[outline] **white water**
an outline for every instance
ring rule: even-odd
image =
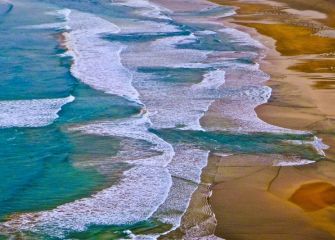
[[[71,128],[70,131],[79,131],[85,134],[119,137],[145,141],[153,145],[152,149],[160,153],[144,158],[124,159],[119,155],[119,161],[124,161],[133,167],[124,173],[120,182],[91,196],[58,207],[52,210],[19,215],[4,224],[10,228],[41,232],[61,238],[69,231],[84,231],[91,224],[105,225],[135,223],[152,217],[171,224],[175,228],[179,226],[183,214],[187,208],[192,194],[200,181],[201,170],[207,163],[208,151],[202,150],[188,146],[173,146],[149,131],[148,127],[159,128],[173,128],[177,126],[182,129],[203,130],[200,120],[215,99],[212,95],[212,90],[219,90],[224,85],[229,88],[220,95],[231,102],[222,106],[224,114],[236,121],[240,125],[232,129],[244,131],[287,131],[266,124],[258,119],[253,109],[260,104],[266,102],[271,94],[271,89],[262,85],[269,77],[260,70],[257,64],[226,65],[207,59],[214,52],[189,49],[179,49],[178,45],[197,41],[197,35],[167,37],[144,43],[130,44],[109,41],[101,38],[105,34],[172,32],[180,31],[174,26],[168,23],[156,23],[149,21],[119,20],[113,23],[91,14],[74,11],[65,10],[57,13],[63,15],[71,31],[64,34],[69,53],[74,59],[71,71],[76,78],[96,89],[110,94],[117,95],[142,104],[147,114],[129,119],[97,123]],[[158,80],[156,75],[136,72],[139,67],[168,67],[177,69],[181,67],[204,68],[215,66],[214,70],[208,70],[200,83],[178,83],[170,84]],[[116,4],[137,8],[136,13],[163,20],[170,19],[162,12],[170,12],[144,1],[118,1]],[[248,39],[246,35],[240,34],[235,41],[242,44],[259,46]],[[230,77],[241,70],[243,77],[237,80]],[[233,37],[237,32],[224,30]]]
[[[75,100],[73,96],[70,96],[66,98],[52,99],[44,99],[22,100],[0,101],[0,128],[23,127],[41,127],[46,126],[53,123],[53,121],[59,117],[57,113],[61,110],[62,106]]]
[[[166,15],[166,14],[170,12],[168,9],[164,8],[146,0],[135,0],[137,1],[131,0],[118,0],[113,3],[116,5],[121,5],[131,7],[136,9],[135,12],[136,12],[140,15],[145,16],[152,18],[167,20],[168,20],[172,19]]]
[[[66,34],[66,44],[74,59],[74,63],[71,68],[71,71],[74,76],[83,82],[98,90],[100,90],[110,94],[121,96],[133,101],[138,101],[139,94],[132,85],[132,74],[120,63],[120,55],[122,51],[126,46],[119,43],[112,43],[101,38],[102,34],[115,33],[120,32],[120,28],[114,24],[108,21],[90,14],[76,11],[72,11],[67,22],[72,31]]]
[[[70,131],[79,131],[85,134],[89,134],[105,136],[116,136],[148,141],[153,145],[153,149],[161,154],[142,159],[127,159],[127,163],[131,164],[133,167],[124,173],[120,182],[90,197],[81,199],[58,207],[53,210],[21,215],[20,217],[6,223],[5,226],[14,227],[24,230],[30,230],[36,232],[42,232],[54,237],[63,237],[67,231],[83,231],[90,225],[118,225],[135,223],[149,218],[166,199],[172,184],[171,175],[167,167],[174,155],[174,151],[171,145],[167,143],[155,135],[147,131],[147,127],[150,123],[146,117],[138,117],[138,118],[122,120],[113,122],[106,122],[71,128]]]

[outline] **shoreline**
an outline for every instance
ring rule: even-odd
[[[201,229],[194,227],[196,226],[189,225],[183,226],[186,233],[185,239],[194,239],[194,237],[199,235],[204,234],[212,239],[216,239],[216,237],[210,233],[214,231],[216,223],[215,216],[211,209],[210,203],[209,201],[213,190],[209,187],[213,180],[213,178],[204,184],[201,184],[192,197],[191,203],[189,205],[190,210],[185,214],[187,223],[192,223],[193,220],[200,217],[201,220],[197,220],[201,223]],[[224,27],[232,27],[235,29],[242,30],[242,32],[248,32],[244,29],[238,27],[232,23],[228,25],[226,23]],[[171,234],[167,232],[167,237],[173,236],[175,233],[177,237],[181,236],[178,231],[173,231]],[[263,57],[262,53],[257,59],[257,62],[261,61],[265,55],[265,53]],[[210,159],[217,158],[213,153]],[[277,129],[273,126],[275,131],[281,131],[281,129]],[[206,211],[199,211],[199,207],[201,210],[206,209]],[[211,162],[207,165],[211,168]],[[262,125],[257,129],[261,129],[263,127]],[[272,131],[272,125],[269,131]],[[268,163],[272,166],[272,162]],[[191,235],[195,233],[197,235]],[[230,157],[225,156],[229,159]],[[263,81],[260,83],[263,84]],[[257,116],[254,118],[257,119]],[[161,238],[164,239],[164,236]]]
[[[271,88],[266,86],[269,76],[263,72],[267,66],[271,71],[270,50],[275,55],[275,43],[260,35],[249,26],[238,25],[232,20],[241,16],[228,8],[228,13],[219,16],[210,11],[218,7],[205,0],[194,2],[171,0],[168,4],[175,4],[177,8],[191,8],[193,12],[208,10],[203,17],[199,15],[191,16],[175,13],[178,26],[197,24],[212,31],[179,32],[180,38],[152,41],[159,52],[142,50],[142,43],[133,44],[133,54],[125,52],[121,60],[122,47],[108,42],[100,36],[106,30],[118,35],[122,29],[105,19],[90,13],[74,11],[70,18],[66,9],[57,11],[69,25],[65,25],[64,30],[71,28],[72,45],[66,32],[57,39],[66,52],[58,57],[71,55],[75,52],[79,54],[76,58],[72,56],[71,72],[73,77],[96,90],[126,98],[137,102],[139,93],[147,104],[142,106],[145,114],[107,120],[93,119],[80,121],[66,130],[99,137],[116,137],[125,139],[118,151],[123,152],[130,151],[131,155],[112,155],[101,162],[100,169],[108,162],[118,159],[119,163],[132,164],[131,168],[122,171],[122,178],[115,183],[92,195],[45,210],[15,214],[0,227],[17,232],[27,231],[38,234],[42,233],[56,237],[65,237],[70,232],[89,234],[91,226],[104,225],[123,225],[149,220],[157,221],[152,228],[144,231],[133,226],[126,230],[119,229],[119,234],[131,237],[143,233],[149,237],[152,233],[160,239],[222,239],[251,239],[259,237],[273,239],[329,239],[335,234],[328,222],[322,222],[335,202],[335,187],[330,179],[335,167],[325,161],[315,162],[306,159],[313,159],[312,146],[322,146],[317,138],[313,139],[312,134],[299,138],[285,136],[305,133],[269,124],[258,116],[253,109],[267,102],[271,94]],[[145,78],[147,85],[142,85],[140,74],[133,76],[127,66],[132,69],[166,65],[179,68],[181,64],[192,65],[193,61],[202,66],[210,65],[211,67],[195,75],[203,80],[199,83],[163,86],[167,95],[161,97],[159,81],[154,78]],[[193,46],[192,53],[183,52],[173,45],[194,40],[196,35],[208,36],[214,33],[221,37],[211,39],[214,44],[210,49],[219,50],[208,53]],[[168,20],[169,16],[153,3],[143,15]],[[125,22],[123,33],[132,32],[142,36],[141,28],[143,23]],[[165,25],[167,36],[176,30],[169,22],[164,25],[159,21],[148,24],[154,33]],[[175,132],[163,132],[170,127],[193,131],[191,140],[186,136],[187,132],[169,139]],[[268,56],[256,42],[247,36],[249,30],[252,38],[269,42]],[[231,45],[230,51],[220,50],[226,37]],[[180,115],[174,109],[192,106]],[[207,90],[222,94],[211,102],[212,95]],[[195,80],[187,74],[182,75],[177,72],[178,77]],[[146,63],[131,61],[131,59],[152,60]],[[212,41],[206,41],[200,46],[206,49]],[[304,196],[312,193],[311,201],[304,201]],[[209,131],[223,129],[229,131],[214,133]],[[150,130],[149,126],[157,126],[157,132]],[[324,15],[313,12],[320,19],[324,19]],[[88,70],[93,67],[102,75]],[[142,142],[150,143],[150,151]],[[118,73],[104,69],[119,69]],[[168,70],[158,73],[168,76]],[[99,237],[108,233],[101,230]],[[207,131],[201,128],[199,118]],[[277,139],[277,133],[286,135]],[[204,91],[197,95],[200,86]],[[249,19],[247,24],[257,24]],[[294,66],[295,72],[302,66]],[[106,81],[115,77],[118,81]],[[174,106],[173,111],[168,111],[170,106]]]
[[[326,84],[333,85],[334,70],[331,67],[335,62],[325,63],[329,65],[323,66],[322,63],[312,65],[314,61],[327,59],[327,54],[331,55],[327,60],[332,61],[331,57],[335,51],[335,45],[331,48],[334,52],[327,52],[328,47],[311,53],[306,49],[307,53],[304,53],[304,49],[300,50],[296,53],[292,54],[280,49],[280,43],[287,39],[278,40],[276,35],[271,37],[271,29],[268,32],[262,31],[262,27],[258,27],[252,20],[237,20],[233,17],[226,22],[233,27],[245,32],[262,43],[265,47],[264,58],[260,58],[260,68],[271,76],[270,80],[266,82],[266,85],[272,88],[273,92],[269,102],[260,105],[255,109],[257,114],[260,119],[273,125],[295,130],[311,131],[320,134],[324,129],[334,130],[335,126],[334,122],[316,125],[328,117],[332,122],[335,116],[335,110],[329,104],[334,97],[330,96],[335,92],[334,87],[322,86],[322,83],[314,83],[308,82],[309,80],[328,79]],[[331,147],[326,153],[328,158],[334,159],[334,149],[335,145],[327,139],[326,144]],[[314,67],[324,68],[329,67],[330,69],[322,71],[307,69]],[[272,23],[266,23],[262,20],[257,21],[269,28]],[[310,42],[326,39],[326,37],[319,37],[319,39],[306,39]],[[296,22],[290,23],[282,22],[283,26],[286,25],[298,26]],[[328,96],[318,94],[318,90],[325,92],[328,91]],[[331,38],[331,42],[326,44],[335,43],[335,39]],[[309,29],[313,27],[313,22],[310,26],[304,28]],[[292,9],[285,6],[285,10]],[[257,3],[252,3],[255,5],[262,5]],[[305,66],[303,61],[308,62]],[[305,18],[301,21],[308,21]],[[285,111],[291,111],[286,114]],[[239,17],[238,13],[235,17]],[[298,97],[298,100],[293,99]]]
[[[268,6],[271,2],[233,1],[216,1],[212,2],[237,8],[237,14],[228,19],[221,20],[227,24],[249,34],[253,38],[258,40],[266,47],[264,58],[260,58],[260,68],[272,77],[266,84],[274,89],[269,102],[256,107],[255,111],[260,119],[270,124],[290,129],[311,131],[323,139],[330,148],[326,151],[328,159],[310,165],[291,167],[274,167],[270,164],[262,164],[266,162],[271,162],[271,156],[244,155],[228,157],[211,156],[208,162],[216,171],[211,174],[215,175],[212,185],[213,195],[210,199],[210,203],[217,218],[218,224],[215,232],[217,236],[229,239],[277,239],[335,239],[335,222],[331,219],[332,205],[335,198],[332,192],[335,182],[335,176],[331,172],[335,165],[331,161],[334,157],[335,141],[326,133],[333,129],[332,122],[314,127],[309,127],[310,122],[321,121],[328,112],[328,116],[334,116],[332,110],[320,101],[325,97],[313,93],[311,85],[308,81],[306,68],[316,66],[324,67],[325,64],[314,65],[306,64],[299,75],[299,65],[302,60],[317,59],[318,55],[323,59],[322,51],[318,48],[313,55],[311,48],[301,48],[299,53],[285,52],[280,52],[280,40],[276,34],[272,35],[269,26],[278,24],[279,19],[283,25],[296,27],[297,23],[284,20],[280,15],[272,14],[271,10],[277,13],[291,8],[283,3],[275,7]],[[312,211],[308,211],[304,207],[313,205],[319,207]],[[289,16],[300,14],[298,10],[292,8]],[[303,22],[309,21],[313,23],[305,28],[311,28],[315,23],[315,19],[311,20],[303,19]],[[319,73],[325,78],[332,74],[327,72]],[[292,76],[298,79],[292,83],[288,81]],[[325,205],[325,197],[330,201]],[[323,91],[333,90],[326,87]],[[326,98],[325,102],[333,102]],[[295,196],[300,199],[292,200]],[[294,28],[291,34],[295,35]],[[265,26],[266,31],[260,27]],[[320,108],[324,110],[321,115]],[[305,49],[307,54],[302,54]],[[308,122],[304,122],[307,116]]]
[[[159,239],[185,235],[184,239],[192,239],[196,236],[205,235],[210,238],[245,239],[256,239],[260,236],[264,239],[331,239],[334,233],[327,222],[321,221],[325,213],[307,214],[301,209],[306,203],[299,198],[300,189],[304,184],[319,181],[321,186],[310,188],[308,193],[314,194],[311,199],[312,203],[320,194],[330,195],[324,189],[330,178],[314,172],[309,169],[318,169],[325,172],[324,161],[314,163],[307,161],[303,161],[295,166],[289,164],[274,166],[274,158],[279,161],[281,157],[276,155],[248,154],[237,154],[223,157],[211,152],[207,166],[202,172],[202,183],[211,187],[205,191],[202,184],[193,195],[189,208],[183,217],[182,226],[175,231]],[[273,79],[273,60],[281,58],[281,54],[276,50],[276,42],[273,38],[260,34],[256,29],[234,21],[239,14],[223,18],[214,21],[226,28],[232,28],[250,35],[252,39],[256,39],[264,45],[255,61],[260,64],[260,70],[269,74],[272,78],[259,84],[270,86],[276,91],[277,87],[270,84]],[[232,106],[231,102],[226,104],[222,101],[215,101],[201,120],[201,124],[207,129],[217,129],[224,128],[238,129],[236,123],[245,128],[242,132],[253,126],[242,118],[232,118],[220,111],[220,107]],[[279,124],[275,124],[261,116],[258,110],[259,106],[268,105],[260,103],[256,107],[256,112],[251,122],[258,126],[250,133],[259,131],[277,133],[295,131],[292,127]],[[294,203],[288,199],[296,193],[298,200]],[[224,2],[224,6],[234,7],[238,12],[238,6]],[[331,205],[325,205],[322,198],[317,204],[322,204],[324,210]],[[195,236],[187,235],[192,232],[197,228],[198,232]],[[295,130],[303,130],[315,133],[311,130],[301,128]],[[264,9],[263,5],[255,9]],[[333,169],[333,165],[325,168]],[[235,86],[231,80],[230,86]],[[301,226],[298,231],[295,226]],[[308,176],[301,177],[301,173]],[[270,102],[274,101],[272,95]],[[208,209],[205,213],[202,209]],[[229,77],[240,77],[233,75]],[[203,228],[207,222],[207,227]],[[203,239],[199,237],[195,239]]]

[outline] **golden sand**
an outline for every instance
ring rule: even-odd
[[[286,24],[274,24],[252,23],[246,23],[243,25],[257,29],[258,32],[262,34],[270,37],[276,40],[276,50],[280,52],[284,56],[292,56],[304,54],[319,54],[333,52],[335,51],[335,39],[327,38],[315,35],[316,32],[311,29],[305,27],[297,26]]]
[[[274,2],[245,0],[212,0],[216,3],[238,7],[237,15],[227,20],[230,24],[247,31],[267,46],[267,56],[262,63],[262,69],[271,75],[268,85],[273,88],[273,95],[270,102],[256,108],[258,116],[263,120],[274,125],[295,129],[313,131],[331,147],[326,153],[328,159],[314,164],[297,167],[273,167],[273,156],[238,155],[224,158],[213,156],[209,159],[210,165],[215,169],[213,183],[213,194],[210,201],[218,222],[215,235],[228,239],[248,240],[299,239],[308,240],[335,239],[335,84],[335,38],[320,36],[320,31],[328,31],[331,27],[335,27],[335,1],[323,0],[278,0]],[[220,119],[215,119],[216,125],[220,125]]]
[[[294,9],[303,10],[313,10],[318,11],[327,15],[326,19],[319,20],[323,23],[331,27],[335,27],[335,2],[331,0],[314,0],[310,1],[302,0],[281,0],[279,1],[285,3],[289,6]]]
[[[215,234],[227,239],[260,239],[264,240],[283,239],[301,240],[330,239],[334,239],[330,232],[324,230],[324,226],[316,226],[312,221],[320,222],[320,217],[307,215],[300,205],[305,200],[300,198],[299,189],[300,185],[306,181],[313,181],[314,176],[304,176],[304,170],[308,173],[313,169],[319,167],[320,171],[322,166],[313,166],[290,168],[271,167],[271,156],[240,155],[229,158],[212,157],[210,161],[215,163],[218,167],[216,180],[213,187],[213,195],[211,199],[211,204],[216,215],[218,226]],[[294,191],[298,193],[296,204],[288,200]],[[310,201],[317,203],[319,198],[318,194],[310,194]]]
[[[330,58],[326,59],[318,59],[304,60],[288,68],[289,70],[293,70],[298,72],[307,73],[335,73],[335,59]],[[330,78],[330,80],[334,80],[335,77],[334,75],[334,78]]]

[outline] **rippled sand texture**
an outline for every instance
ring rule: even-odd
[[[335,183],[334,162],[335,143],[334,139],[335,121],[335,109],[333,105],[335,98],[334,65],[335,41],[333,28],[335,24],[335,3],[330,1],[315,1],[283,0],[274,2],[266,1],[214,1],[221,4],[232,5],[238,7],[236,16],[230,19],[231,24],[250,33],[268,47],[261,68],[272,76],[268,84],[273,90],[270,101],[256,108],[259,117],[268,123],[278,126],[300,130],[313,131],[331,147],[326,151],[327,159],[314,164],[292,167],[287,166],[277,167],[271,167],[265,162],[274,160],[267,156],[243,155],[223,158],[214,156],[209,160],[216,170],[211,203],[218,221],[217,235],[231,239],[335,239],[334,205],[335,201],[334,189]]]

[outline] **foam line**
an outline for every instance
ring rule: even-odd
[[[247,33],[240,31],[236,29],[230,28],[223,28],[218,31],[229,35],[237,42],[241,45],[248,46],[253,46],[261,49],[265,48],[263,47],[265,46],[258,41],[254,39]]]
[[[297,161],[281,161],[273,165],[276,166],[281,167],[285,167],[300,166],[307,165],[315,163],[315,161],[307,160],[301,160]]]
[[[143,103],[144,101],[154,128],[171,128],[178,127],[184,129],[203,130],[200,123],[200,119],[213,101],[213,99],[203,94],[199,94],[201,89],[205,90],[205,86],[216,87],[225,81],[223,75],[216,79],[213,72],[203,76],[204,80],[203,85],[199,85],[197,90],[192,87],[192,83],[188,84],[167,84],[158,80],[154,74],[135,73],[133,84],[140,93]],[[204,67],[201,62],[205,60],[210,51],[204,51],[178,48],[178,45],[191,41],[196,40],[196,36],[192,34],[184,36],[176,36],[159,39],[152,41],[148,49],[134,48],[132,52],[128,52],[123,55],[125,63],[135,69],[144,67],[157,68],[163,67],[172,68],[182,68],[185,66],[198,68],[199,67]],[[164,93],[160,90],[164,88]]]
[[[214,90],[218,89],[221,86],[225,83],[225,71],[218,69],[217,70],[211,71],[205,74],[203,78],[203,81],[197,84],[193,85],[193,88],[199,90],[199,89]]]
[[[43,233],[51,236],[63,238],[67,232],[74,231],[85,231],[89,225],[118,225],[135,223],[149,218],[166,199],[172,183],[171,176],[167,167],[174,155],[174,151],[171,145],[167,143],[152,133],[148,132],[147,127],[150,123],[146,117],[140,117],[112,122],[99,123],[71,128],[70,131],[80,131],[85,134],[90,134],[108,136],[116,136],[148,141],[153,145],[155,150],[161,154],[142,159],[129,160],[125,161],[133,166],[130,170],[124,172],[123,176],[117,184],[110,187],[89,197],[85,198],[66,204],[60,206],[52,210],[33,213],[23,214],[3,224],[3,227],[10,229],[17,229]]]
[[[53,121],[59,117],[57,113],[61,110],[62,106],[75,100],[74,96],[70,96],[66,98],[52,99],[42,99],[26,100],[22,100],[0,101],[0,128],[23,127],[41,127],[46,126],[53,123]]]
[[[202,170],[207,164],[209,152],[204,150],[197,149],[190,146],[184,146],[180,145],[175,147],[176,152],[175,156],[168,166],[169,171],[173,177],[173,183],[168,196],[165,202],[153,216],[154,217],[165,223],[172,224],[173,228],[169,231],[171,231],[180,226],[181,220],[189,205],[191,197],[200,182],[200,178]]]
[[[120,57],[121,52],[127,47],[119,43],[112,43],[101,38],[102,34],[115,33],[120,32],[120,28],[113,23],[91,14],[76,11],[72,11],[69,16],[67,23],[72,30],[71,32],[65,34],[67,47],[72,53],[74,60],[71,70],[72,74],[83,82],[98,90],[100,90],[110,94],[121,96],[133,101],[139,102],[139,95],[135,88],[132,85],[132,73],[122,65]]]
[[[48,29],[65,30],[70,30],[70,28],[66,23],[62,22],[54,22],[56,23],[52,23],[42,24],[34,25],[22,26],[18,28],[20,29]]]
[[[129,138],[146,141],[154,145],[153,149],[163,154],[149,158],[144,160],[142,159],[137,161],[135,160],[128,163],[135,164],[148,165],[165,167],[169,164],[172,159],[174,155],[174,150],[172,146],[154,134],[148,131],[148,127],[150,127],[151,123],[147,116],[142,116],[144,117],[133,118],[107,122],[98,123],[80,127],[76,127],[71,129],[73,131],[82,131],[87,134],[103,135],[110,136],[126,137]]]
[[[35,213],[24,214],[4,224],[9,230],[13,228],[27,231],[40,232],[52,236],[62,238],[69,231],[85,231],[89,225],[118,225],[135,223],[149,218],[160,204],[164,201],[168,190],[171,184],[170,175],[167,169],[163,168],[143,166],[136,166],[124,173],[122,180],[117,185],[106,189],[88,198],[84,198],[71,203],[62,205],[52,210]]]
[[[255,131],[288,131],[267,124],[258,119],[254,109],[258,105],[267,102],[271,94],[271,88],[263,86],[269,76],[260,70],[258,64],[238,64],[235,57],[226,62],[213,56],[219,52],[193,49],[185,45],[198,42],[197,32],[187,35],[165,34],[159,38],[150,38],[146,43],[129,40],[122,42],[106,40],[105,36],[112,35],[122,38],[121,34],[146,34],[182,32],[167,15],[174,13],[146,0],[118,0],[111,3],[115,7],[127,5],[140,19],[113,19],[112,22],[92,14],[66,9],[52,13],[62,18],[68,31],[64,34],[68,51],[65,55],[73,57],[74,62],[71,68],[72,74],[81,81],[95,89],[111,94],[117,95],[142,104],[146,114],[131,118],[70,127],[68,131],[78,131],[82,134],[117,137],[136,142],[144,141],[149,144],[153,154],[140,154],[141,148],[127,148],[133,151],[129,154],[120,153],[115,157],[103,160],[103,165],[113,160],[127,163],[131,168],[124,172],[121,179],[113,185],[88,197],[59,206],[55,209],[33,213],[21,214],[2,224],[6,229],[25,230],[62,238],[70,231],[84,231],[91,225],[115,225],[130,224],[145,220],[151,217],[173,225],[173,230],[180,225],[182,216],[189,205],[190,198],[200,181],[201,170],[207,163],[208,151],[189,146],[171,145],[148,130],[150,128],[179,128],[185,130],[203,130],[200,120],[216,98],[224,98],[225,102],[216,113],[222,111],[222,116],[237,124],[228,130]],[[170,69],[197,68],[208,71],[203,75],[200,84],[191,81],[169,82],[166,78],[162,80],[155,72],[139,72],[141,68],[153,69],[172,68]],[[261,44],[248,35],[235,29],[226,28],[219,31],[230,36],[235,43],[261,48]],[[203,23],[214,17],[218,17],[216,8],[210,8],[201,13],[206,17],[194,16],[198,20]],[[199,31],[198,35],[220,34],[211,30]],[[54,104],[51,112],[56,115],[62,105]],[[127,233],[135,239],[143,237]],[[246,57],[258,54],[247,52]],[[279,162],[283,166],[292,163],[286,162]],[[315,146],[321,146],[317,140]],[[226,16],[235,12],[229,11]],[[217,94],[213,96],[213,89]],[[150,238],[155,236],[142,236]]]

